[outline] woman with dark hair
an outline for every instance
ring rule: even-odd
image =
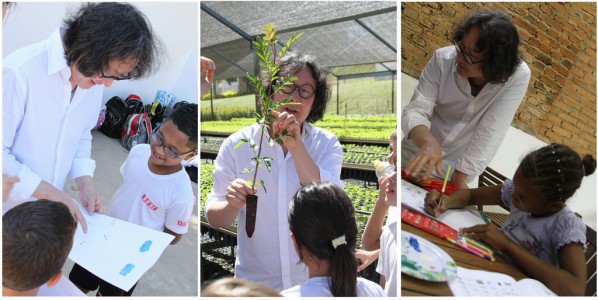
[[[252,139],[258,141],[262,131],[257,123],[230,135],[223,143],[214,164],[214,183],[205,205],[205,215],[212,226],[217,228],[227,226],[237,219],[238,240],[238,254],[235,266],[235,277],[242,278],[262,283],[278,291],[290,288],[306,280],[308,275],[304,265],[299,264],[299,259],[293,249],[286,222],[286,216],[289,202],[298,189],[313,181],[327,181],[343,187],[340,175],[342,164],[342,148],[337,138],[331,133],[309,124],[322,118],[330,94],[324,69],[316,63],[314,56],[291,52],[287,52],[280,60],[280,70],[277,76],[294,75],[297,79],[279,94],[274,95],[274,101],[280,101],[290,96],[292,101],[302,105],[285,105],[273,113],[277,117],[269,123],[273,129],[269,134],[273,138],[273,133],[287,131],[289,135],[281,137],[283,143],[262,148],[261,156],[272,158],[270,171],[263,170],[260,176],[268,190],[254,190],[245,182],[252,179],[251,174],[242,171],[251,167],[252,157],[256,155],[247,147],[234,148],[243,139]],[[246,197],[249,193],[259,195],[255,232],[251,239],[245,234],[246,208]]]
[[[358,232],[355,217],[355,212],[351,200],[341,188],[329,183],[312,183],[300,189],[293,198],[289,208],[288,221],[295,250],[301,260],[309,269],[309,279],[301,284],[280,293],[285,297],[292,296],[304,297],[323,296],[346,297],[381,297],[385,296],[383,289],[375,283],[362,278],[357,278],[357,265],[354,254]]]
[[[526,92],[531,73],[529,67],[520,57],[518,49],[519,41],[517,30],[508,16],[501,12],[482,12],[472,14],[463,22],[457,25],[453,34],[453,45],[437,49],[421,74],[410,103],[402,111],[402,126],[404,137],[402,144],[402,166],[408,174],[418,177],[423,170],[423,179],[430,176],[443,177],[449,165],[454,167],[450,182],[462,188],[467,188],[467,182],[483,172],[496,153]]]
[[[114,81],[143,78],[155,70],[159,51],[159,43],[146,17],[137,9],[129,4],[104,2],[83,4],[78,11],[64,21],[64,25],[58,29],[46,40],[17,50],[6,57],[3,62],[3,174],[9,176],[19,177],[3,206],[3,212],[25,201],[31,201],[42,198],[65,203],[86,232],[86,222],[76,204],[63,190],[67,175],[74,179],[78,187],[81,202],[90,214],[103,211],[103,204],[92,182],[92,178],[95,168],[95,162],[91,157],[91,129],[96,125],[102,102],[103,88],[111,86]]]

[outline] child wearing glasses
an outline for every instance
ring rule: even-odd
[[[273,147],[263,146],[261,156],[272,157],[270,173],[265,169],[259,171],[258,175],[267,189],[252,189],[245,180],[252,180],[251,175],[242,171],[247,168],[251,168],[251,158],[255,156],[249,147],[234,148],[241,139],[253,139],[258,143],[261,132],[259,125],[255,124],[242,129],[228,137],[223,143],[214,164],[214,184],[206,202],[204,210],[209,223],[215,228],[227,226],[237,220],[238,248],[235,266],[235,277],[262,283],[278,292],[299,284],[308,279],[308,272],[293,249],[286,218],[289,204],[294,194],[303,186],[313,181],[324,181],[343,186],[340,176],[342,164],[342,148],[337,138],[331,133],[310,124],[322,119],[330,94],[325,70],[315,62],[314,56],[288,51],[280,60],[280,70],[277,76],[293,75],[298,78],[284,90],[274,96],[274,101],[279,101],[290,96],[292,101],[302,105],[287,105],[274,112],[276,119],[270,121],[272,133],[287,131],[290,135],[282,137],[283,144],[274,143]],[[254,234],[250,239],[247,235],[245,229],[246,215],[246,197],[250,194],[258,194],[257,214]]]
[[[193,191],[189,176],[182,166],[182,161],[191,159],[197,155],[198,137],[198,104],[181,104],[172,114],[168,116],[159,128],[153,133],[150,144],[138,144],[131,149],[127,158],[120,168],[123,180],[106,209],[107,215],[156,230],[166,232],[176,237],[170,244],[176,244],[187,231],[194,204],[196,200]],[[97,296],[131,296],[136,284],[128,291],[124,291],[100,279],[80,266],[75,264],[70,274],[69,278],[85,292],[98,288]]]
[[[420,75],[419,81],[409,104],[404,107],[402,114],[402,128],[404,135],[401,152],[401,167],[414,177],[423,174],[424,180],[430,176],[443,178],[449,165],[455,166],[450,182],[461,188],[467,188],[467,183],[482,173],[496,153],[526,92],[531,74],[529,67],[520,57],[518,47],[520,39],[516,28],[507,15],[501,12],[479,12],[471,15],[464,21],[456,26],[452,38],[453,44],[436,50]]]

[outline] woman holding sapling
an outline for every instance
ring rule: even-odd
[[[289,103],[280,107],[272,113],[274,117],[269,123],[271,129],[267,133],[273,141],[278,139],[270,146],[264,141],[260,156],[269,158],[270,170],[266,168],[258,168],[257,180],[263,180],[263,188],[258,186],[253,188],[246,181],[254,181],[253,172],[247,173],[242,171],[254,168],[251,163],[256,154],[246,145],[235,147],[243,140],[249,140],[256,144],[260,141],[261,128],[258,123],[245,128],[228,137],[223,143],[214,164],[214,184],[205,205],[206,216],[211,225],[215,227],[228,226],[237,218],[238,254],[235,265],[235,276],[263,283],[276,290],[280,291],[302,283],[309,278],[307,269],[300,261],[294,249],[287,222],[288,207],[293,195],[303,186],[313,181],[331,182],[343,188],[340,176],[342,161],[342,148],[337,138],[331,133],[311,125],[322,118],[330,95],[325,70],[316,63],[314,56],[292,52],[287,52],[279,59],[280,67],[277,77],[296,76],[295,80],[273,96],[275,103],[290,97]],[[246,233],[246,195],[257,194],[259,198],[254,232],[250,238]],[[272,91],[272,85],[266,80],[265,89]]]

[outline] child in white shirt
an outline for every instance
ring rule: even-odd
[[[354,254],[358,230],[355,219],[355,212],[350,199],[342,189],[330,183],[311,183],[299,190],[293,198],[289,208],[288,219],[291,238],[301,262],[307,265],[309,279],[303,283],[281,292],[282,296],[301,297],[311,296],[346,297],[384,297],[384,291],[379,285],[366,279],[357,277],[357,265]]]
[[[176,237],[170,244],[176,244],[187,231],[194,204],[196,200],[189,177],[182,165],[182,160],[189,160],[197,155],[197,123],[198,115],[197,104],[182,104],[172,113],[152,135],[150,144],[140,144],[133,147],[120,170],[123,177],[123,181],[117,190],[106,210],[107,215],[143,226],[168,233]],[[80,266],[76,264],[68,277],[85,292],[99,288],[98,295],[107,296],[130,296],[136,285],[128,291],[123,291],[97,277]]]

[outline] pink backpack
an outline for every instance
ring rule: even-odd
[[[126,120],[121,129],[120,142],[122,146],[129,150],[136,145],[144,143],[149,143],[152,132],[152,127],[150,117],[148,113],[138,113],[129,115]]]

